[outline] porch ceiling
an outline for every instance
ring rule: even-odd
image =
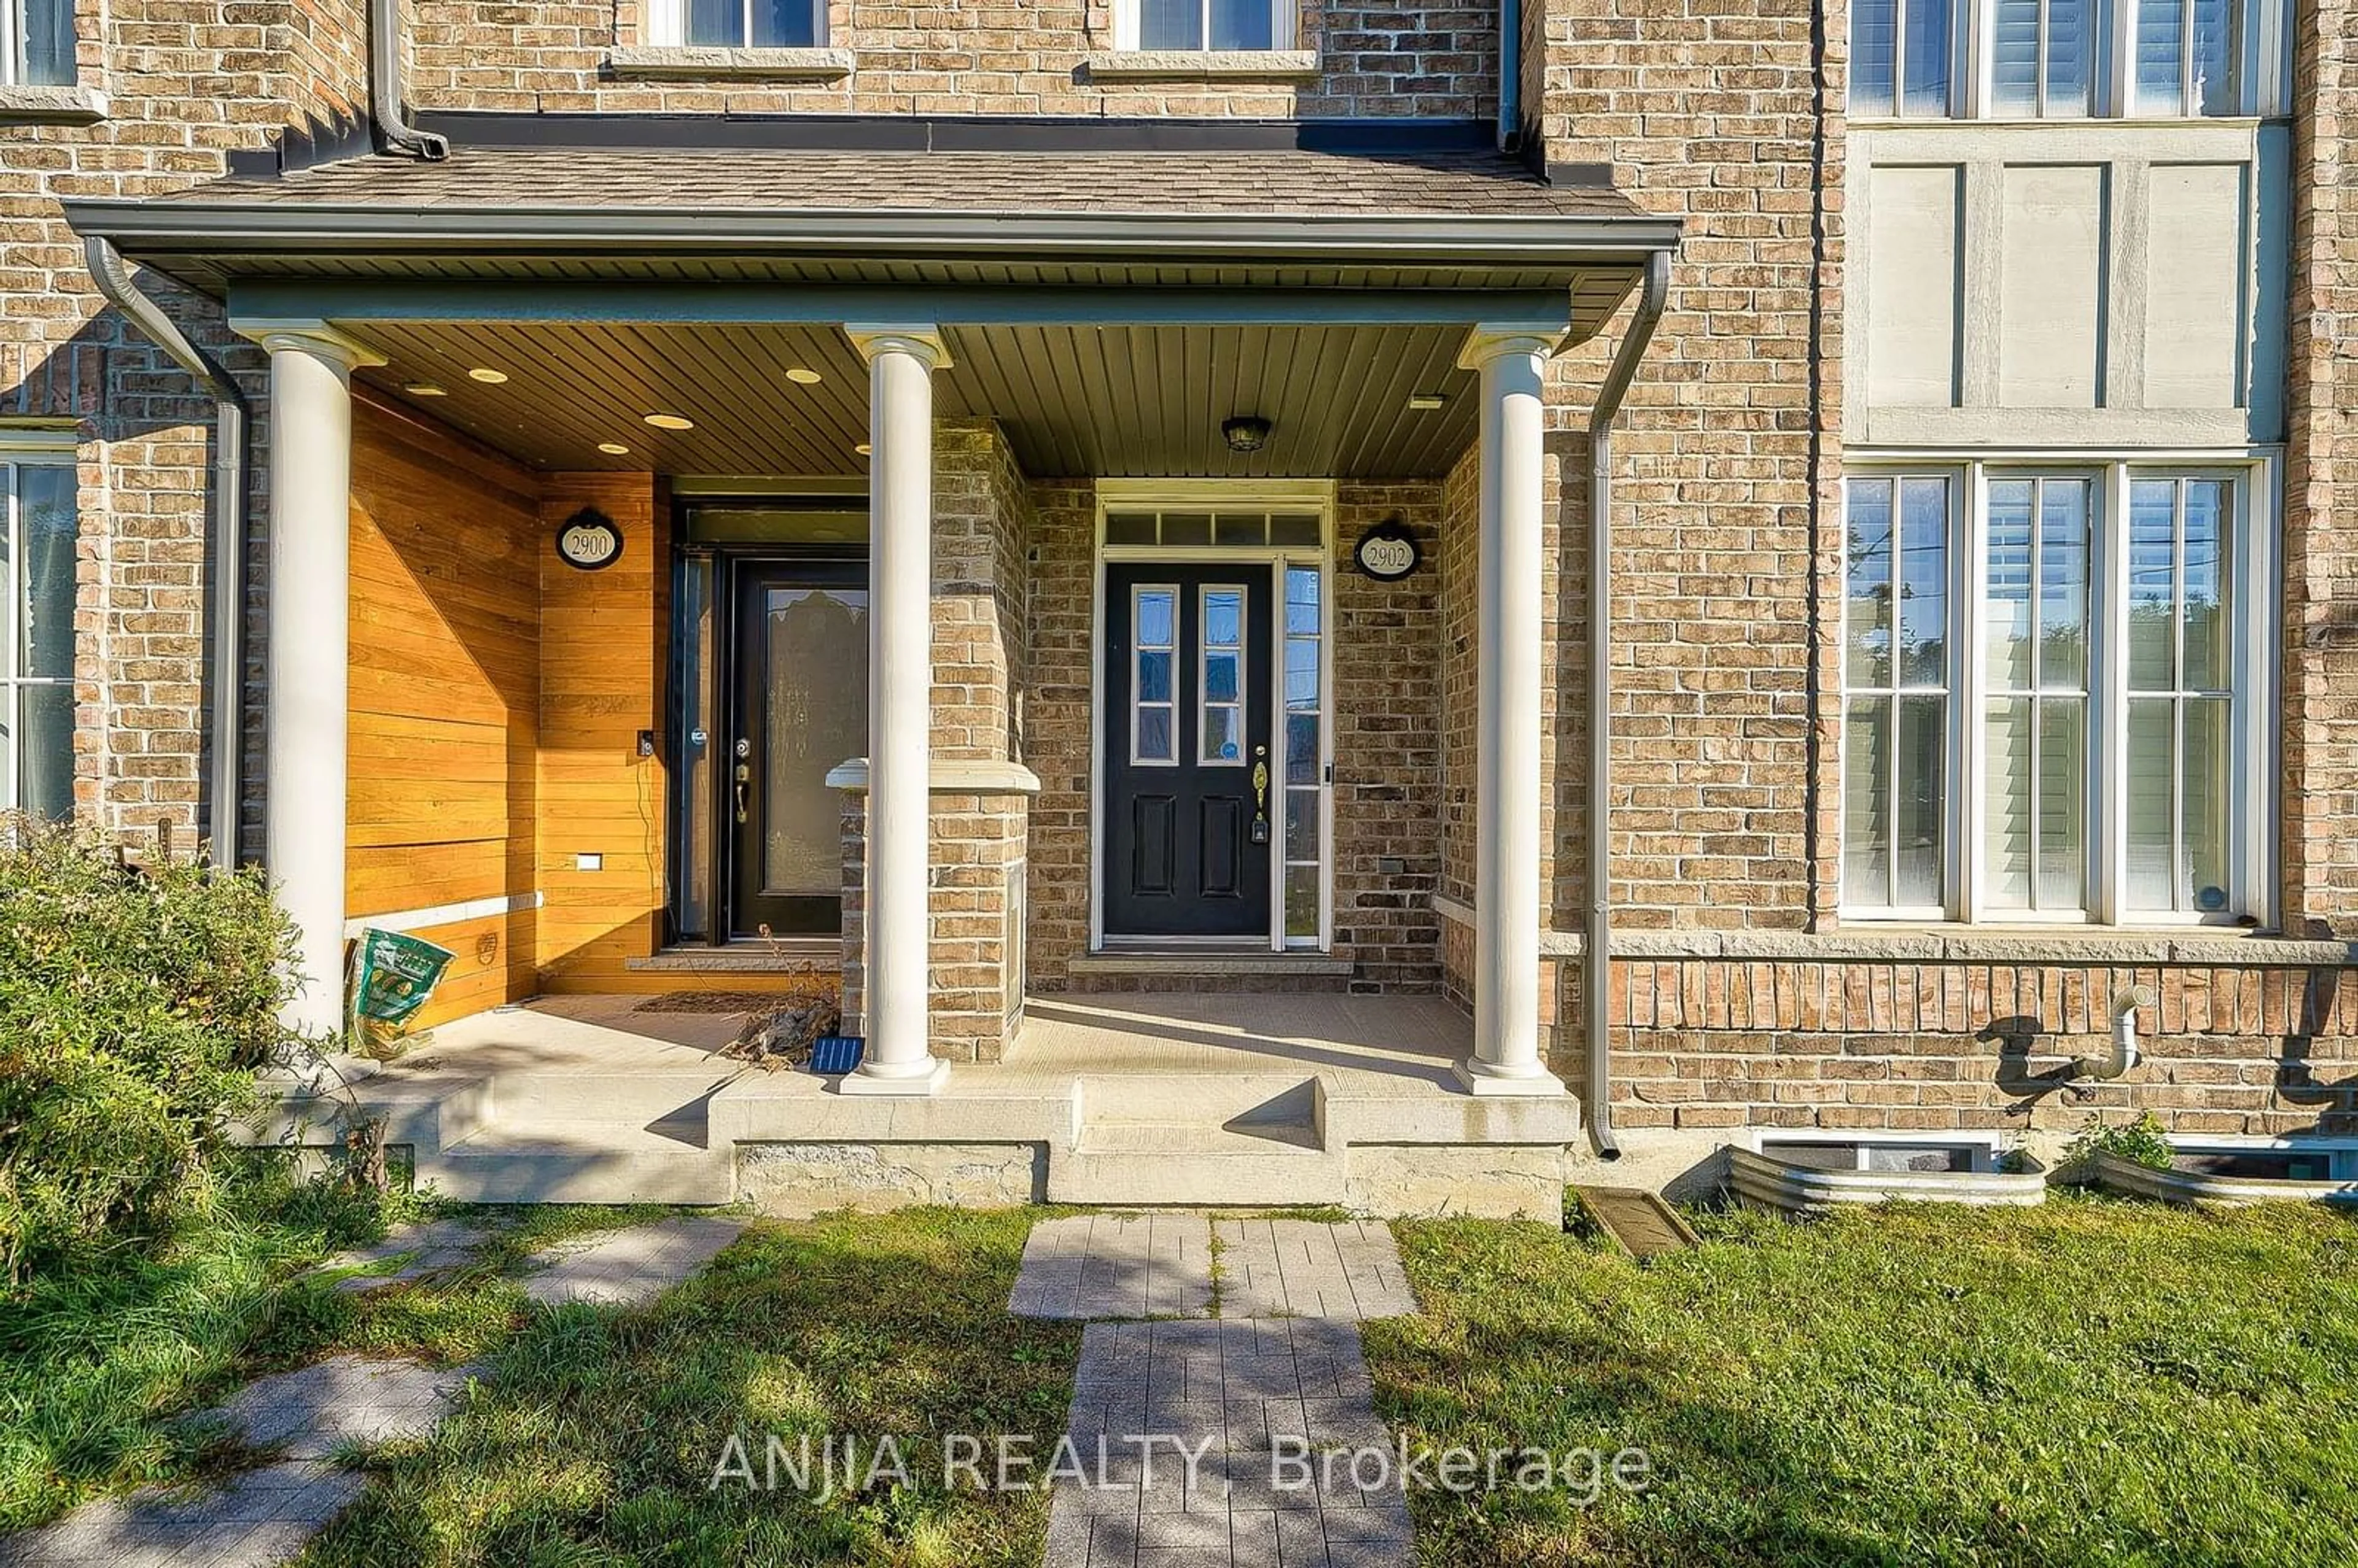
[[[1413,477],[1443,474],[1476,433],[1475,377],[1455,367],[1466,324],[1430,322],[1380,325],[1001,324],[946,327],[953,365],[936,378],[937,412],[1000,420],[1026,471],[1039,477]],[[539,323],[378,320],[347,323],[391,362],[361,373],[367,382],[540,469],[833,476],[861,471],[868,423],[867,371],[840,328],[815,323]],[[1274,434],[1260,452],[1235,454],[1221,440],[1221,421],[1243,414],[1271,419]],[[662,431],[644,422],[649,412],[681,413],[696,422],[689,431]],[[1439,410],[1411,410],[1412,393],[1445,392]],[[478,367],[503,372],[506,381],[487,384],[468,373]],[[442,396],[420,396],[403,389],[423,382],[446,389]],[[629,446],[627,456],[599,452],[601,441]],[[795,370],[817,373],[815,384],[788,376]]]

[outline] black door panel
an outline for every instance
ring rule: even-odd
[[[1107,568],[1104,699],[1104,929],[1109,936],[1187,935],[1262,940],[1270,935],[1273,782],[1269,773],[1272,599],[1271,568],[1257,562],[1229,565],[1122,564]]]

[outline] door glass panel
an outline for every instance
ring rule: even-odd
[[[676,598],[680,665],[679,721],[674,753],[679,759],[676,838],[683,851],[676,857],[677,892],[676,927],[683,937],[706,938],[711,934],[717,859],[713,766],[719,725],[715,692],[717,618],[713,602],[714,564],[708,557],[684,559]]]
[[[864,589],[779,587],[767,590],[766,732],[763,860],[766,892],[784,894],[839,897],[842,889],[841,796],[824,781],[835,766],[867,751],[868,595]]]
[[[1174,668],[1176,655],[1176,589],[1169,587],[1140,587],[1132,590],[1134,659],[1131,708],[1131,759],[1139,762],[1169,762],[1176,760]]]
[[[1246,677],[1242,620],[1243,589],[1222,586],[1204,588],[1201,600],[1200,761],[1208,763],[1242,763],[1245,730],[1241,689]]]

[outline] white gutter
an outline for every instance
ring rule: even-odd
[[[1590,413],[1589,436],[1592,464],[1587,625],[1589,759],[1586,818],[1586,881],[1588,896],[1581,978],[1587,1044],[1583,1119],[1596,1154],[1606,1161],[1619,1158],[1621,1152],[1611,1128],[1610,999],[1610,729],[1612,425],[1666,306],[1671,254],[1659,251],[1649,257],[1638,306]]]
[[[95,235],[85,237],[85,263],[102,296],[140,331],[162,349],[216,401],[211,517],[212,659],[210,859],[217,867],[237,864],[242,792],[245,558],[245,447],[249,408],[243,391],[221,365],[189,340],[155,300],[137,288],[123,258],[108,240]]]

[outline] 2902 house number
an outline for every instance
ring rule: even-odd
[[[1413,535],[1395,518],[1370,528],[1359,540],[1355,554],[1358,568],[1369,578],[1381,581],[1396,581],[1406,578],[1414,572],[1421,561],[1421,550]]]
[[[560,557],[575,568],[585,570],[598,570],[612,565],[622,553],[623,539],[614,521],[594,508],[585,508],[568,518],[558,530],[556,542]]]

